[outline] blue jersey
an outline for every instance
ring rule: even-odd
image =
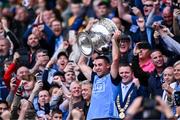
[[[92,73],[93,88],[92,91],[91,102],[87,117],[87,120],[89,120],[101,118],[118,118],[118,112],[116,107],[115,102],[118,92],[118,86],[115,86],[112,82],[112,78],[110,74],[108,74],[102,77],[98,77],[98,75],[97,74],[93,75]]]

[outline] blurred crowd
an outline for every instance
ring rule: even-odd
[[[152,119],[173,120],[180,119],[180,0],[1,0],[0,3],[0,119],[5,120],[66,120],[113,120]],[[111,19],[117,27],[119,29],[112,33],[112,37],[108,44],[110,49],[100,53],[96,50],[89,56],[83,55],[77,42],[79,33],[87,33],[91,32],[91,27],[103,18]]]

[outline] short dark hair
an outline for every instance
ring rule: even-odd
[[[54,73],[53,76],[63,76],[63,78],[65,73],[63,72],[58,71]]]
[[[0,104],[4,104],[8,107],[9,107],[8,104],[8,102],[4,100],[0,100]]]
[[[59,109],[56,108],[52,109],[52,117],[55,113],[62,114],[62,111]]]
[[[40,48],[40,50],[39,48],[36,52],[36,54],[42,52],[48,54],[48,50]]]
[[[98,5],[99,6],[105,5],[103,6],[109,7],[109,3],[105,1],[101,1]]]
[[[151,49],[151,54],[158,51],[162,54],[163,54],[161,50],[159,49],[153,49],[152,51]]]
[[[122,34],[120,38],[121,41],[125,41],[130,42],[131,40],[131,36],[126,34]]]
[[[99,56],[95,58],[95,60],[100,59],[102,59],[109,64],[110,64],[110,61],[108,57],[103,55],[101,56]]]
[[[59,59],[59,57],[64,56],[68,59],[69,58],[67,54],[65,54],[67,53],[63,51],[61,52],[57,55],[57,59]]]
[[[141,49],[147,49],[151,50],[151,48],[150,44],[146,42],[141,42],[143,43],[138,44],[138,48]]]
[[[130,64],[126,63],[123,63],[118,66],[120,67],[129,67],[133,73],[133,70]]]

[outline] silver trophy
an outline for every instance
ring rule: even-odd
[[[89,56],[95,51],[101,54],[109,49],[109,46],[111,39],[112,36],[115,31],[119,29],[117,27],[110,19],[104,18],[94,24],[91,28],[89,32],[81,32],[78,36],[78,38],[77,43],[81,51],[85,56]]]

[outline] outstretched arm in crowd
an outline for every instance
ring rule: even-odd
[[[148,15],[146,23],[146,27],[151,27],[153,24],[153,19],[155,14],[158,9],[159,11],[159,7],[157,7],[159,3],[159,1],[158,0],[154,2],[153,3],[153,8],[149,15]]]
[[[42,89],[43,85],[42,81],[40,80],[38,80],[35,84],[34,89],[33,89],[31,94],[28,100],[29,101],[32,103],[34,99],[35,96],[39,94],[37,93]]]
[[[178,16],[180,16],[180,10],[178,9],[174,9],[173,14],[173,30],[175,35],[180,36],[180,27],[179,23]]]
[[[170,36],[172,33],[171,34],[168,28],[162,28],[164,29],[159,29],[159,31],[158,31],[163,41],[166,45],[168,50],[169,50],[176,53],[176,54],[180,55],[180,44],[177,42],[171,37]]]
[[[55,59],[51,58],[47,64],[44,71],[42,76],[43,84],[43,88],[46,88],[44,89],[49,90],[51,85],[49,84],[48,79],[49,74],[50,70],[50,69],[53,65],[55,63]]]
[[[128,22],[128,23],[132,23],[132,19],[131,18],[132,16],[130,14],[126,13],[124,8],[122,0],[118,0],[118,13],[120,18]]]
[[[18,115],[19,116],[17,112],[18,111],[18,107],[20,104],[20,102],[23,90],[23,85],[22,80],[18,88],[14,98],[13,101],[12,105],[11,106],[11,119],[18,119]]]
[[[67,97],[70,93],[70,92],[67,88],[63,83],[60,76],[54,76],[54,78],[53,83],[54,83],[60,86],[61,87],[62,87],[63,92]]]
[[[16,86],[16,79],[14,78],[12,78],[10,84],[10,91],[6,99],[6,101],[7,101],[9,105],[11,105],[13,101],[16,88],[17,84]]]
[[[13,50],[12,52],[13,52],[18,49],[21,45],[23,45],[17,38],[14,33],[9,30],[8,25],[8,20],[7,22],[6,18],[2,18],[1,20],[2,26],[5,32],[5,37],[9,36],[8,37],[10,38],[7,38],[11,41],[9,42],[14,46],[10,46],[14,49]]]

